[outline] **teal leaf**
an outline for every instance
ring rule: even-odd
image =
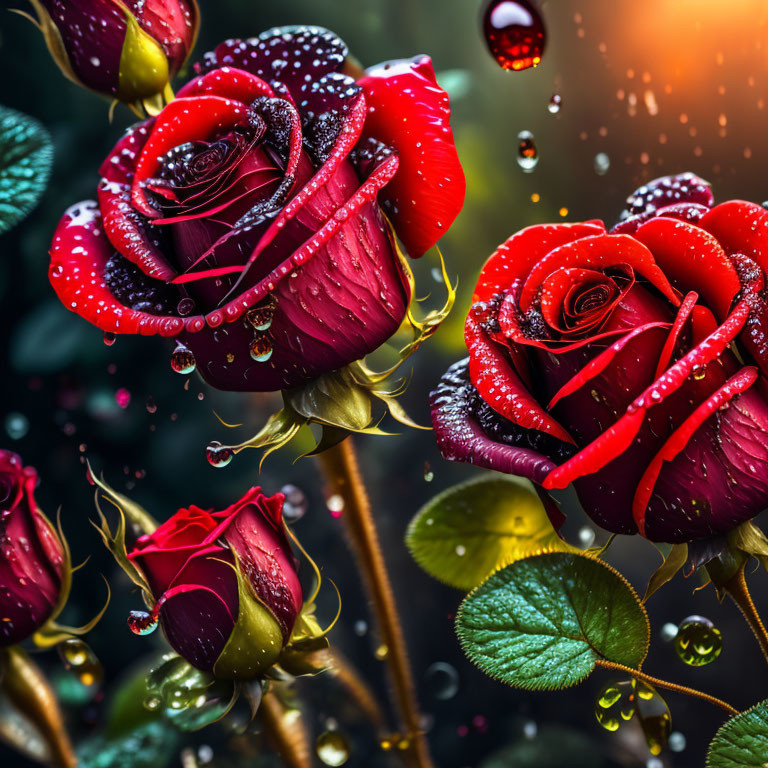
[[[47,185],[52,165],[53,151],[49,134],[35,119],[13,110],[0,106],[0,234],[7,231],[20,221],[33,209]]]
[[[706,768],[761,768],[768,764],[768,699],[731,718],[719,729],[710,745],[706,762]]]
[[[518,560],[493,574],[464,599],[457,615],[457,630],[462,647],[469,658],[490,676],[515,687],[536,690],[565,688],[583,681],[592,671],[599,660],[606,660],[637,669],[646,657],[649,641],[649,626],[646,613],[631,585],[615,570],[601,561],[584,554],[553,552]]]

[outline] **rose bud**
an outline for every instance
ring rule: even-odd
[[[211,512],[195,507],[180,510],[151,533],[141,536],[127,558],[145,581],[145,591],[151,595],[152,614],[133,613],[131,621],[133,630],[140,634],[150,630],[158,619],[172,648],[196,668],[213,673],[216,677],[243,680],[254,678],[274,664],[289,641],[303,604],[302,592],[282,517],[283,494],[266,497],[259,488],[252,488],[238,501],[223,511]]]
[[[37,14],[39,24],[51,54],[64,75],[76,83],[101,94],[131,104],[151,99],[167,92],[171,79],[177,74],[193,48],[199,27],[199,11],[195,0],[30,0]]]
[[[687,542],[725,534],[763,510],[768,492],[768,311],[763,290],[768,262],[768,210],[738,199],[715,206],[708,184],[691,174],[655,180],[630,197],[623,221],[609,234],[601,221],[533,226],[516,233],[493,253],[481,272],[465,327],[469,359],[451,367],[431,397],[433,423],[443,456],[529,478],[547,490],[573,486],[585,511],[596,523],[614,533],[640,533],[656,542]]]
[[[14,645],[23,641],[39,630],[53,617],[61,601],[68,562],[65,546],[57,533],[35,502],[34,492],[38,479],[36,471],[31,467],[24,467],[18,454],[5,450],[0,451],[0,646]]]
[[[269,391],[299,387],[364,357],[389,339],[405,319],[411,295],[408,270],[395,244],[395,235],[414,258],[433,246],[461,209],[465,186],[449,123],[448,97],[437,84],[430,59],[425,56],[375,67],[357,81],[346,73],[347,47],[335,34],[316,26],[272,29],[256,38],[226,41],[206,56],[197,74],[158,115],[134,126],[103,163],[97,202],[86,202],[67,211],[55,233],[49,277],[63,304],[107,333],[172,336],[179,345],[171,363],[178,372],[197,368],[209,384],[224,390]]]

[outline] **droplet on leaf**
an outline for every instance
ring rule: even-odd
[[[487,7],[483,19],[483,29],[487,45],[493,57],[503,69],[516,71],[538,66],[541,60],[546,42],[546,31],[539,12],[530,0],[492,0]]]
[[[680,623],[675,640],[675,649],[682,661],[691,666],[704,666],[716,660],[722,651],[722,637],[720,632],[709,619],[699,616],[689,616]]]

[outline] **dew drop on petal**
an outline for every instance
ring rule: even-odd
[[[707,618],[700,616],[689,616],[680,623],[675,640],[675,650],[682,661],[691,666],[704,666],[716,660],[722,651],[722,636],[720,630]]]
[[[259,334],[251,342],[249,348],[249,353],[252,359],[257,362],[266,362],[271,358],[273,351],[272,343],[269,337],[265,334]]]
[[[518,144],[517,161],[519,166],[524,172],[529,173],[533,171],[539,162],[539,156],[533,133],[527,130],[523,130],[518,135]]]
[[[491,0],[486,9],[483,19],[483,31],[487,45],[492,56],[503,69],[516,71],[538,66],[541,60],[546,42],[546,31],[539,11],[530,0]]]

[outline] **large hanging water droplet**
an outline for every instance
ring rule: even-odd
[[[680,623],[675,640],[675,648],[678,655],[686,664],[693,666],[704,666],[716,660],[722,651],[722,634],[709,619],[701,616],[689,616]]]
[[[134,610],[129,613],[127,620],[128,625],[130,629],[134,634],[142,636],[150,634],[157,628],[158,622],[158,617],[152,613],[138,610]]]
[[[273,348],[271,340],[267,334],[258,334],[251,342],[249,346],[249,353],[252,359],[257,362],[267,362],[271,357],[273,352]]]
[[[232,460],[234,453],[231,448],[224,446],[219,441],[213,441],[206,447],[206,457],[210,465],[216,468],[221,468],[227,466]]]
[[[350,755],[349,745],[345,736],[340,732],[336,730],[328,730],[318,736],[315,745],[316,753],[318,757],[325,765],[332,766],[340,766],[346,763]]]
[[[459,677],[455,668],[450,664],[443,662],[436,662],[429,666],[425,673],[425,680],[434,698],[440,700],[448,700],[454,697],[457,693],[459,689]]]
[[[488,48],[499,65],[504,69],[517,71],[537,66],[541,61],[546,41],[546,31],[541,17],[536,7],[528,0],[492,0],[487,7],[483,19],[483,30]]]
[[[654,755],[659,755],[667,743],[671,728],[671,716],[667,704],[653,687],[642,681],[634,679],[610,682],[602,688],[595,702],[595,715],[599,724],[608,731],[615,732],[636,716],[643,730],[649,750]]]
[[[190,349],[178,342],[177,345],[171,356],[171,366],[174,371],[180,374],[190,374],[196,369],[196,362],[193,354]]]
[[[529,130],[523,130],[518,135],[518,151],[517,160],[518,164],[524,172],[529,173],[533,171],[539,162],[539,156],[535,141],[534,136]]]

